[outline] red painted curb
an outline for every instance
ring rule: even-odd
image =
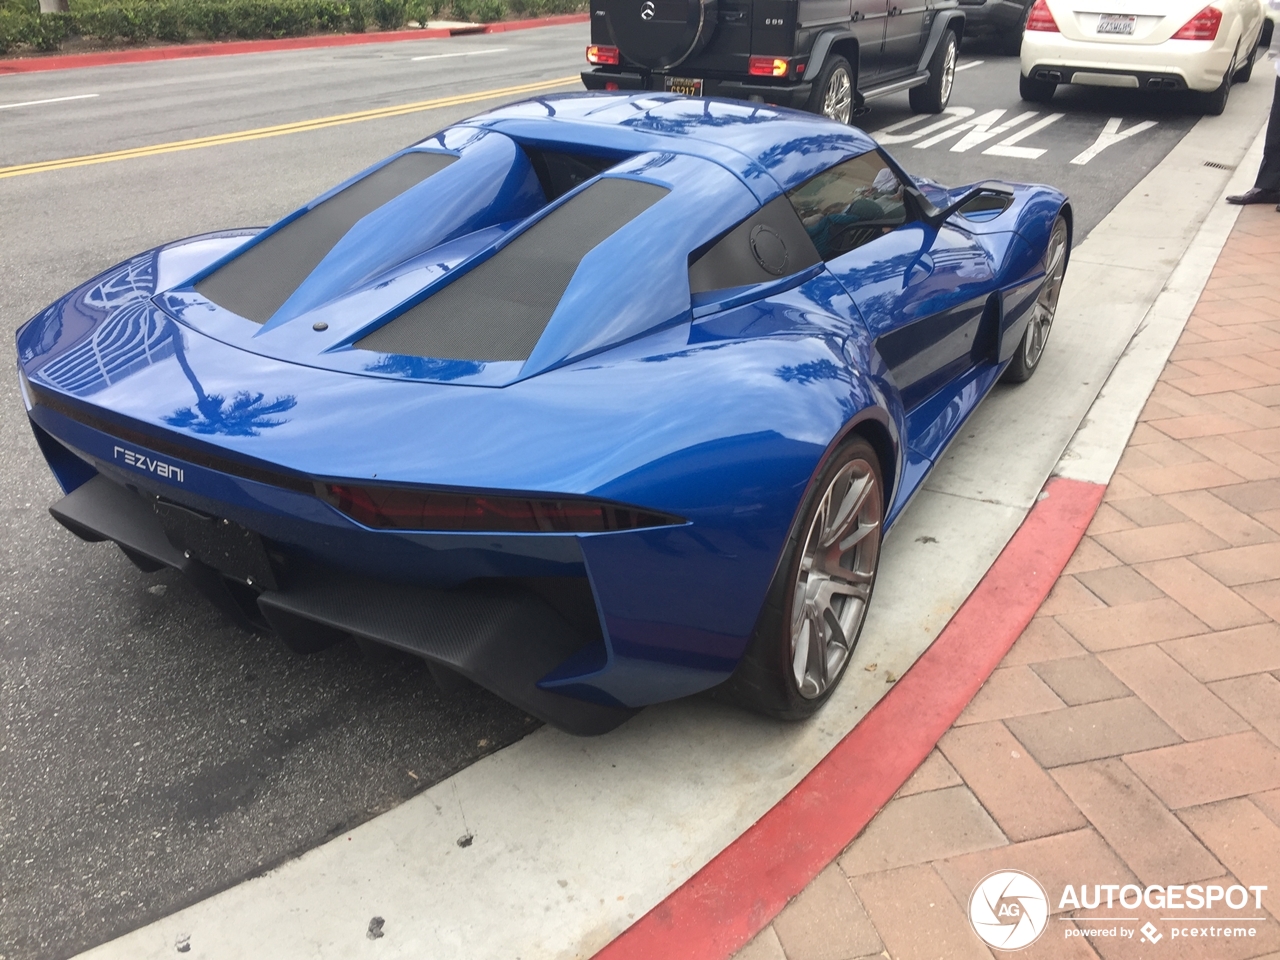
[[[897,684],[819,764],[772,809],[689,880],[596,955],[597,960],[724,960],[744,945],[848,845],[926,757],[1027,626],[1060,575],[1101,502],[1106,486],[1059,478],[1053,480],[990,569],[940,635]]]
[[[448,29],[419,29],[363,34],[338,34],[264,40],[254,40],[180,45],[0,61],[0,75],[26,73],[109,65],[204,57],[429,39],[448,38],[453,34]],[[584,13],[559,15],[545,18],[494,23],[466,33],[498,33],[549,26],[586,22],[590,15]]]

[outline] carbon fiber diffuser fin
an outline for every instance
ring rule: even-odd
[[[314,270],[344,235],[362,218],[455,161],[455,157],[439,153],[415,152],[404,154],[321,203],[289,223],[197,283],[194,289],[208,300],[254,322],[265,323]]]
[[[489,259],[354,344],[358,348],[387,353],[426,357],[484,361],[526,360],[540,338],[583,257],[613,233],[667,194],[667,188],[627,179],[605,177],[542,219]]]

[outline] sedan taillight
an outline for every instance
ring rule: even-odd
[[[1029,12],[1026,27],[1026,31],[1059,32],[1059,28],[1049,8],[1046,0],[1036,0]]]
[[[1213,6],[1207,6],[1197,14],[1173,35],[1172,39],[1187,40],[1215,40],[1222,20],[1222,12]]]

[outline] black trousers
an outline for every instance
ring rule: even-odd
[[[1275,91],[1264,146],[1264,155],[1255,184],[1257,188],[1270,191],[1280,190],[1280,77],[1277,77]]]

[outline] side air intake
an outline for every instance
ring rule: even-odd
[[[423,357],[484,361],[525,360],[530,356],[583,258],[600,243],[667,194],[665,187],[627,179],[609,177],[599,180],[533,225],[492,257],[354,344],[359,349]]]

